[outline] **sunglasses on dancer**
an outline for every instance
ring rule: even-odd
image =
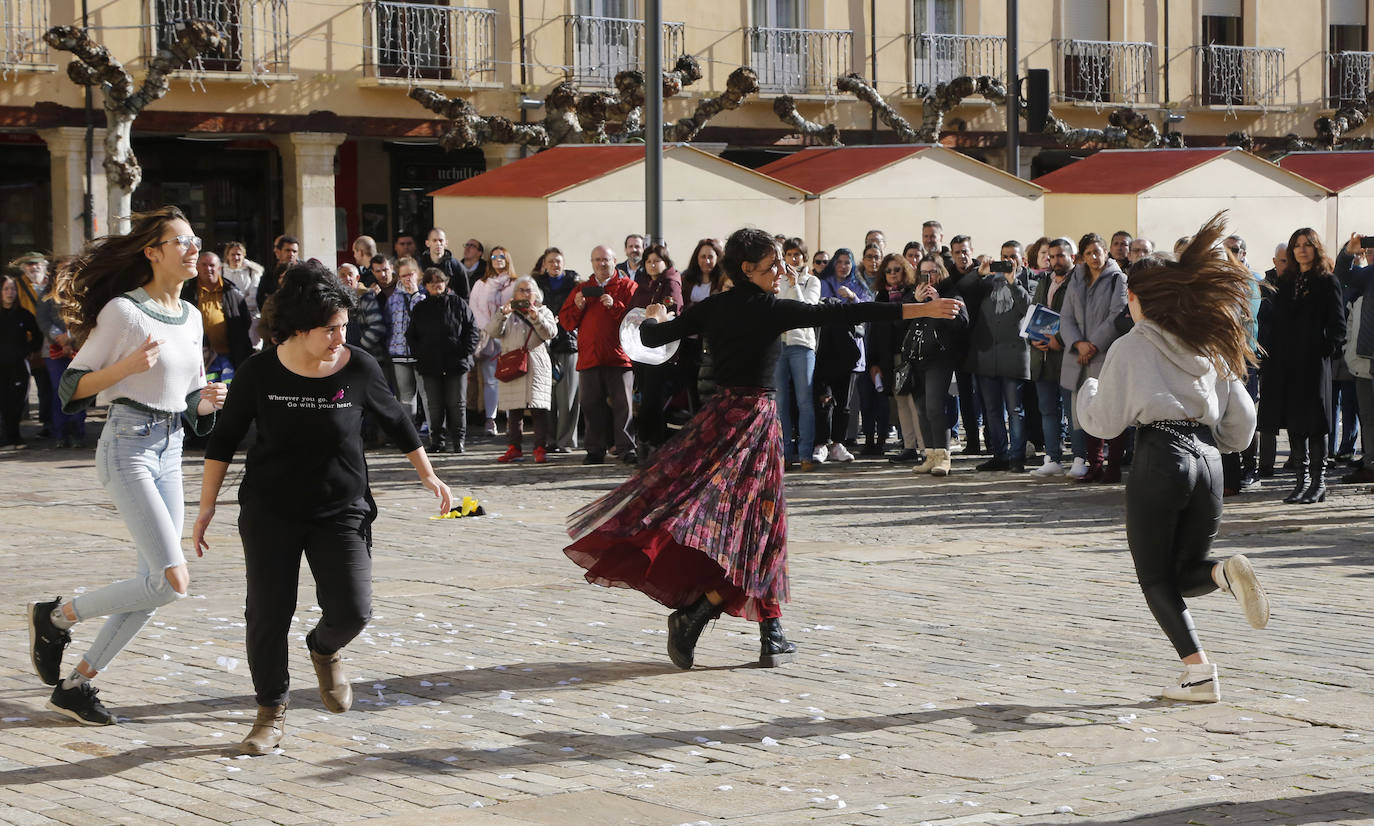
[[[156,247],[175,242],[184,249],[188,249],[192,248],[199,249],[203,249],[203,241],[200,237],[193,235],[180,235],[167,239],[149,245],[149,247]]]

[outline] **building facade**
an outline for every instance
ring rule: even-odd
[[[446,153],[436,143],[446,124],[406,96],[413,85],[469,99],[482,115],[498,114],[517,122],[542,120],[542,98],[559,82],[572,78],[582,90],[609,89],[618,70],[642,67],[645,49],[644,0],[472,0],[471,4],[380,0],[112,0],[90,6],[88,31],[139,79],[158,48],[185,18],[212,19],[226,35],[226,49],[174,75],[170,91],[137,117],[133,145],[145,173],[134,206],[179,203],[211,246],[242,239],[259,261],[281,231],[301,236],[305,255],[331,261],[357,233],[388,240],[399,231],[425,232],[433,216],[429,192],[521,156],[527,149],[503,144]],[[1220,145],[1228,132],[1244,131],[1259,139],[1314,135],[1313,122],[1343,102],[1362,101],[1371,88],[1370,0],[1022,0],[1019,13],[1018,70],[1049,69],[1054,114],[1073,126],[1104,127],[1109,109],[1129,104],[1197,146]],[[786,92],[810,121],[836,124],[846,145],[894,141],[867,105],[834,91],[835,78],[854,71],[865,76],[904,119],[921,123],[921,89],[963,74],[1006,76],[1006,0],[877,0],[872,4],[800,0],[669,0],[663,4],[665,63],[686,52],[699,58],[705,77],[664,104],[669,120],[690,115],[701,98],[720,94],[734,68],[750,65],[760,77],[761,93],[713,119],[697,139],[750,166],[762,165],[803,142],[773,114],[772,99]],[[53,25],[83,25],[79,0],[0,0],[0,259],[33,247],[71,253],[83,239],[87,168],[93,169],[94,231],[107,226],[101,168],[104,117],[98,90],[88,117],[85,91],[66,76],[69,55],[46,47],[41,34]],[[974,96],[947,115],[942,142],[993,163],[1004,162],[1004,109]],[[1023,176],[1054,166],[1036,158],[1051,142],[1028,135],[1020,161]],[[95,126],[88,158],[87,119]]]

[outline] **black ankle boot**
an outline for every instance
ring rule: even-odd
[[[760,634],[761,650],[759,663],[761,667],[774,667],[794,659],[797,650],[797,646],[785,638],[779,619],[775,618],[760,621]]]
[[[684,670],[692,668],[694,661],[694,649],[700,635],[706,625],[721,613],[721,606],[713,605],[704,594],[694,603],[686,608],[675,611],[668,618],[668,635],[667,650],[671,660],[676,666]]]
[[[1295,437],[1290,433],[1290,461],[1296,465],[1297,474],[1294,489],[1283,501],[1288,504],[1299,503],[1306,492],[1311,483],[1310,469],[1311,465],[1308,454],[1308,439],[1304,437]]]
[[[1309,454],[1310,482],[1303,494],[1297,501],[1302,504],[1310,504],[1323,502],[1327,495],[1326,480],[1326,445],[1323,438],[1317,437],[1309,441]]]
[[[1311,475],[1309,474],[1307,466],[1304,464],[1299,467],[1293,490],[1283,501],[1288,504],[1299,503],[1307,491],[1311,484]]]

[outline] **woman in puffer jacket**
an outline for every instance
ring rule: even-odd
[[[508,450],[497,460],[504,463],[518,460],[523,456],[522,443],[523,420],[527,412],[532,422],[534,445],[533,452],[535,463],[545,463],[548,437],[548,412],[550,408],[553,384],[552,365],[547,343],[557,335],[558,329],[554,315],[543,303],[543,294],[532,277],[525,276],[514,282],[512,299],[503,305],[487,325],[486,332],[492,339],[500,341],[502,355],[524,349],[529,352],[526,358],[527,370],[523,375],[498,383],[498,404],[507,414]]]

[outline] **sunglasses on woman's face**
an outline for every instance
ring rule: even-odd
[[[919,273],[923,276],[930,277],[934,277],[938,275],[938,271],[933,269],[929,270],[923,268]]]
[[[899,275],[904,273],[903,269],[899,267],[889,268],[885,270],[885,274],[894,274]]]

